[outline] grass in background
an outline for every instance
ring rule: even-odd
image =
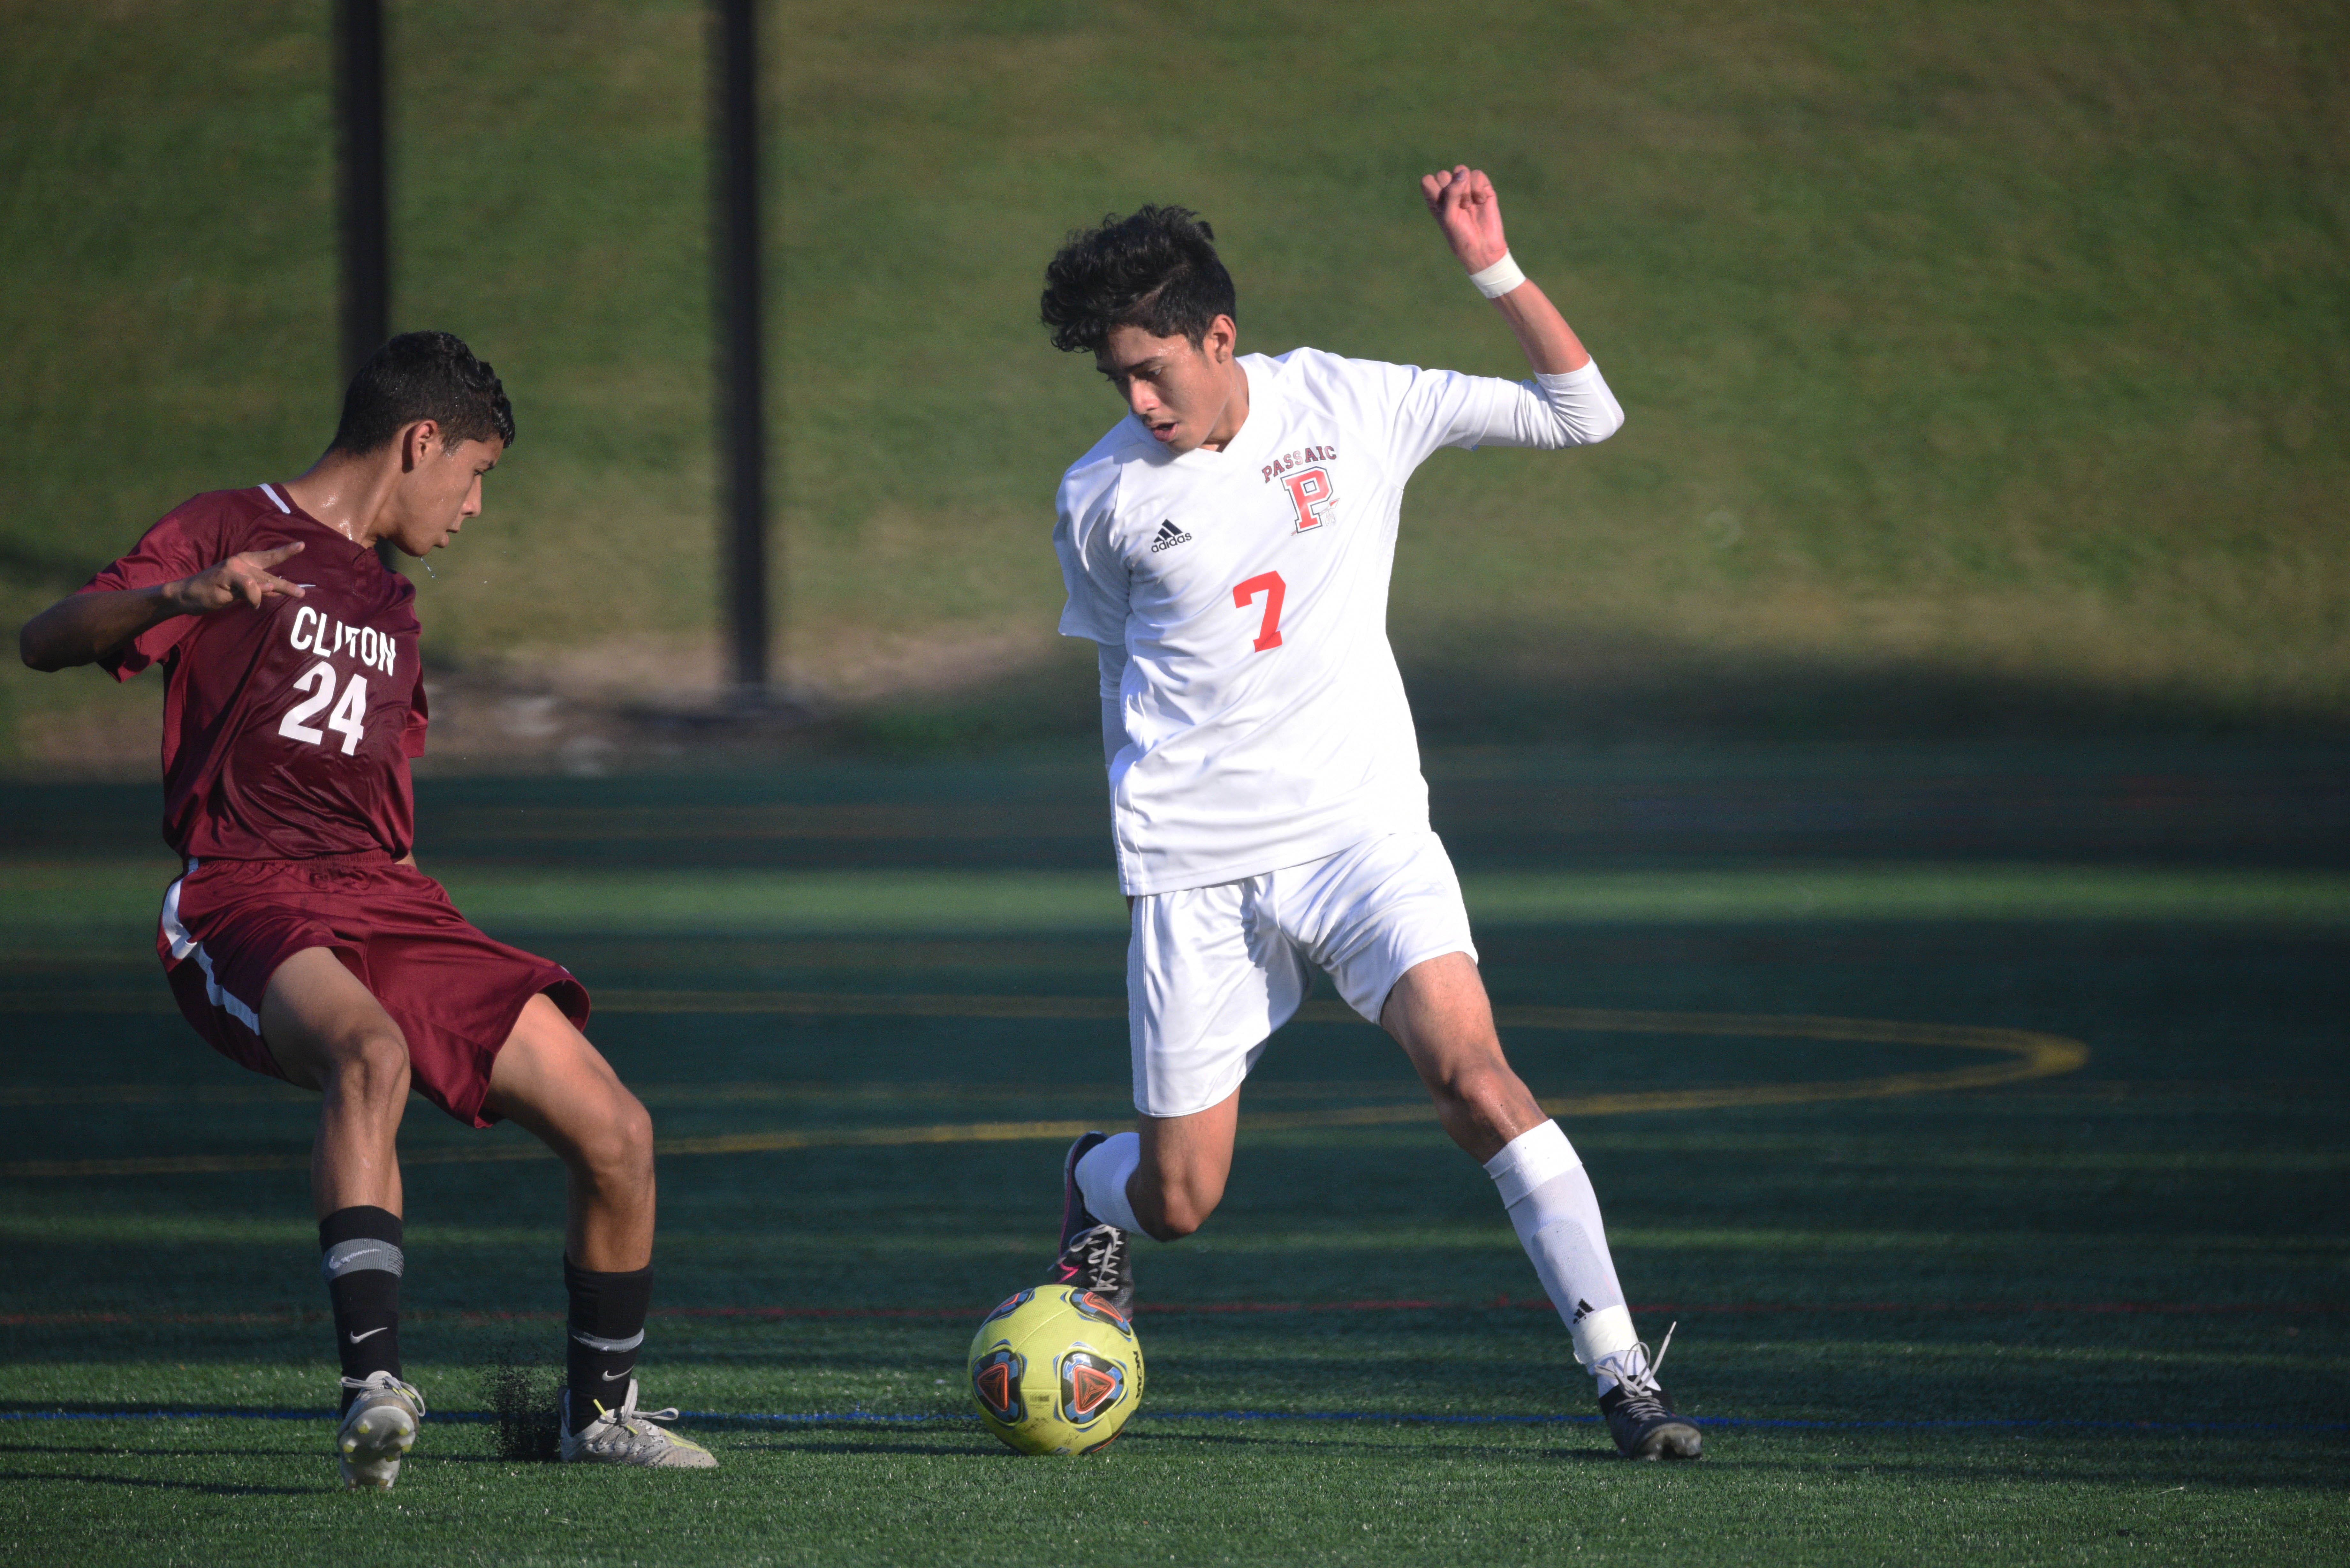
[[[1692,684],[1756,660],[2061,681],[2226,710],[2341,716],[2349,666],[2350,275],[2338,12],[2319,5],[2006,7],[1583,10],[1507,3],[1462,18],[1407,6],[888,3],[841,8],[793,3],[771,12],[778,421],[793,670],[817,688],[871,697],[1015,672],[1047,656],[1058,587],[1044,541],[1055,477],[1117,411],[1083,365],[1052,353],[1032,320],[1040,264],[1067,227],[1149,199],[1185,201],[1213,219],[1241,285],[1245,339],[1515,374],[1515,352],[1417,211],[1416,172],[1464,157],[1495,171],[1519,252],[1585,331],[1632,413],[1627,431],[1596,453],[1441,455],[1413,492],[1395,628],[1408,659],[1531,684],[1682,668]],[[465,332],[515,389],[524,435],[480,524],[420,583],[435,660],[534,659],[574,682],[657,689],[705,680],[712,607],[701,8],[687,5],[463,7],[396,4],[397,322]],[[30,438],[0,455],[0,568],[13,611],[71,584],[182,493],[297,468],[320,444],[334,411],[325,35],[309,7],[155,5],[1,10],[10,184],[0,315],[22,366],[0,400]],[[51,737],[96,687],[0,672],[0,702]]]

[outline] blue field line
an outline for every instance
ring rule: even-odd
[[[1696,1416],[1685,1417],[1699,1426],[1728,1428],[1837,1431],[1884,1430],[2048,1429],[2127,1432],[2270,1432],[2304,1434],[2350,1433],[2350,1422],[2286,1423],[1998,1418],[1852,1421]],[[1150,1411],[1146,1418],[1159,1422],[1294,1422],[1487,1426],[1593,1425],[1602,1420],[1598,1416],[1574,1414],[1438,1415],[1426,1413],[1352,1411]],[[0,1421],[67,1421],[227,1419],[328,1421],[337,1417],[324,1410],[217,1407],[137,1411],[51,1410],[0,1411]],[[889,1413],[865,1411],[785,1413],[687,1410],[679,1417],[684,1421],[764,1423],[781,1426],[976,1424],[976,1417],[957,1413]],[[431,1422],[490,1423],[499,1418],[488,1411],[439,1411],[427,1416]]]

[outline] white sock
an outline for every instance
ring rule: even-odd
[[[1553,1119],[1517,1137],[1483,1167],[1495,1182],[1513,1226],[1548,1295],[1569,1327],[1577,1361],[1593,1373],[1603,1394],[1617,1384],[1617,1369],[1634,1376],[1645,1365],[1607,1246],[1596,1195],[1581,1162],[1559,1125]]]
[[[1144,1234],[1133,1212],[1127,1190],[1128,1180],[1139,1166],[1139,1134],[1132,1131],[1114,1135],[1085,1155],[1078,1162],[1074,1175],[1087,1210],[1098,1220],[1134,1235]]]

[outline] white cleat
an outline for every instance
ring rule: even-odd
[[[403,1457],[413,1445],[426,1407],[419,1390],[389,1372],[378,1371],[364,1380],[342,1379],[342,1386],[359,1391],[340,1422],[337,1441],[342,1477],[348,1489],[390,1490],[396,1481]]]
[[[717,1468],[715,1455],[693,1441],[652,1423],[677,1419],[681,1412],[673,1408],[647,1412],[637,1410],[638,1384],[630,1378],[621,1405],[616,1409],[593,1401],[594,1417],[575,1432],[571,1417],[570,1388],[560,1395],[561,1433],[560,1457],[563,1461],[651,1468]]]

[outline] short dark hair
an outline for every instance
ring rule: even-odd
[[[392,440],[406,425],[430,419],[440,426],[445,447],[496,436],[509,448],[516,438],[512,407],[492,366],[477,358],[461,339],[447,332],[421,331],[395,335],[374,353],[350,381],[331,450],[349,453],[373,452]]]
[[[1197,346],[1219,315],[1238,318],[1231,276],[1216,254],[1211,225],[1191,211],[1179,206],[1145,205],[1125,219],[1110,214],[1096,228],[1073,232],[1047,267],[1040,313],[1044,324],[1053,328],[1053,345],[1063,351],[1097,350],[1116,327],[1132,326],[1159,338],[1181,335]]]

